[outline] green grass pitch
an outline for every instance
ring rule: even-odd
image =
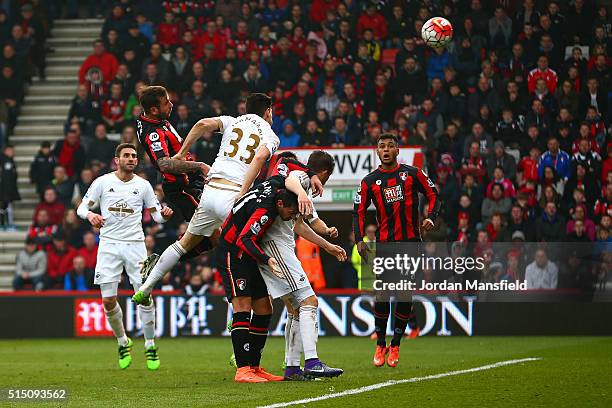
[[[233,382],[234,371],[228,364],[231,344],[228,338],[200,338],[162,339],[158,341],[162,365],[159,372],[148,372],[145,367],[142,338],[135,340],[134,359],[132,366],[123,372],[117,368],[115,340],[111,339],[31,340],[0,340],[0,388],[65,388],[69,390],[68,402],[62,405],[54,402],[16,403],[12,406],[137,407],[180,407],[201,406],[252,407],[309,398],[361,387],[395,379],[405,379],[477,367],[501,361],[539,356],[539,360],[449,377],[396,385],[354,395],[344,396],[299,406],[405,407],[456,406],[497,407],[551,406],[555,407],[612,406],[612,339],[608,337],[465,337],[444,338],[427,337],[403,341],[400,363],[396,369],[374,367],[371,362],[375,342],[365,338],[320,338],[319,352],[322,359],[345,370],[345,374],[337,379],[304,383],[237,384]],[[271,372],[280,373],[284,347],[283,339],[273,338],[268,341],[262,364]],[[5,399],[0,406],[10,406]]]

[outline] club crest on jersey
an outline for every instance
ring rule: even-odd
[[[261,230],[261,226],[258,222],[254,222],[256,223],[253,223],[250,229],[253,234],[257,235]]]
[[[359,191],[355,194],[354,200],[354,204],[358,204],[357,205],[361,204],[361,195]]]
[[[243,278],[236,280],[236,283],[239,289],[242,291],[246,288],[246,283],[247,285],[246,279],[241,279]]]
[[[403,200],[404,196],[403,194],[403,190],[401,185],[394,185],[396,186],[388,187],[383,189],[385,201],[388,203],[391,203]]]
[[[260,219],[260,221],[261,225],[265,225],[268,222],[269,218],[267,215],[263,215]]]
[[[154,151],[159,151],[163,150],[163,148],[161,142],[155,142],[151,143],[151,150]]]
[[[407,174],[404,172],[400,172],[399,175],[399,176],[404,182],[407,178]]]
[[[113,215],[119,218],[124,218],[129,216],[133,214],[134,210],[130,208],[128,204],[124,200],[120,200],[108,207],[108,211]]]
[[[135,189],[133,192],[134,195],[137,195],[139,193],[138,189]]]
[[[277,169],[280,175],[284,177],[287,177],[288,173],[288,169],[289,170],[287,165],[283,163],[282,163],[277,166]]]

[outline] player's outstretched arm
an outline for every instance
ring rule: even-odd
[[[191,129],[183,142],[182,146],[178,153],[173,157],[183,161],[187,154],[190,150],[194,142],[208,132],[214,132],[224,127],[220,119],[216,118],[205,118],[198,121]]]
[[[250,188],[260,172],[264,164],[270,157],[271,153],[267,146],[263,145],[257,151],[251,162],[248,167],[247,171],[245,175],[244,181],[240,191],[236,199],[238,199],[244,195]]]
[[[313,205],[311,200],[308,196],[301,183],[299,179],[295,177],[288,177],[285,181],[285,188],[290,191],[294,193],[298,196],[298,204],[300,213],[307,216],[312,214],[313,210]]]
[[[329,242],[319,235],[301,218],[299,218],[294,227],[294,232],[301,237],[324,249],[327,252],[341,262],[346,261],[347,257],[345,250],[339,246],[333,244]]]

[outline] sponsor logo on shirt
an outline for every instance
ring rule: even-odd
[[[129,216],[133,214],[135,210],[131,209],[125,200],[120,200],[108,207],[108,211],[113,215],[119,218],[124,218]]]
[[[399,201],[404,199],[403,190],[401,185],[395,185],[395,186],[384,188],[383,191],[385,200],[387,203],[391,203]]]

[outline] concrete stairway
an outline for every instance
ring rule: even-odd
[[[15,159],[19,176],[19,190],[23,200],[14,204],[15,223],[18,227],[18,232],[0,232],[0,290],[9,289],[13,283],[15,256],[23,246],[27,228],[31,224],[33,211],[38,201],[34,187],[29,180],[29,167],[39,148],[41,142],[46,141],[53,143],[57,140],[63,138],[63,125],[66,120],[72,98],[76,93],[78,82],[78,70],[82,62],[92,52],[92,42],[100,36],[103,19],[78,19],[76,20],[56,20],[48,44],[55,52],[47,54],[47,77],[44,82],[35,77],[32,84],[26,92],[25,100],[13,134],[10,138],[10,142],[15,145],[16,155]]]

